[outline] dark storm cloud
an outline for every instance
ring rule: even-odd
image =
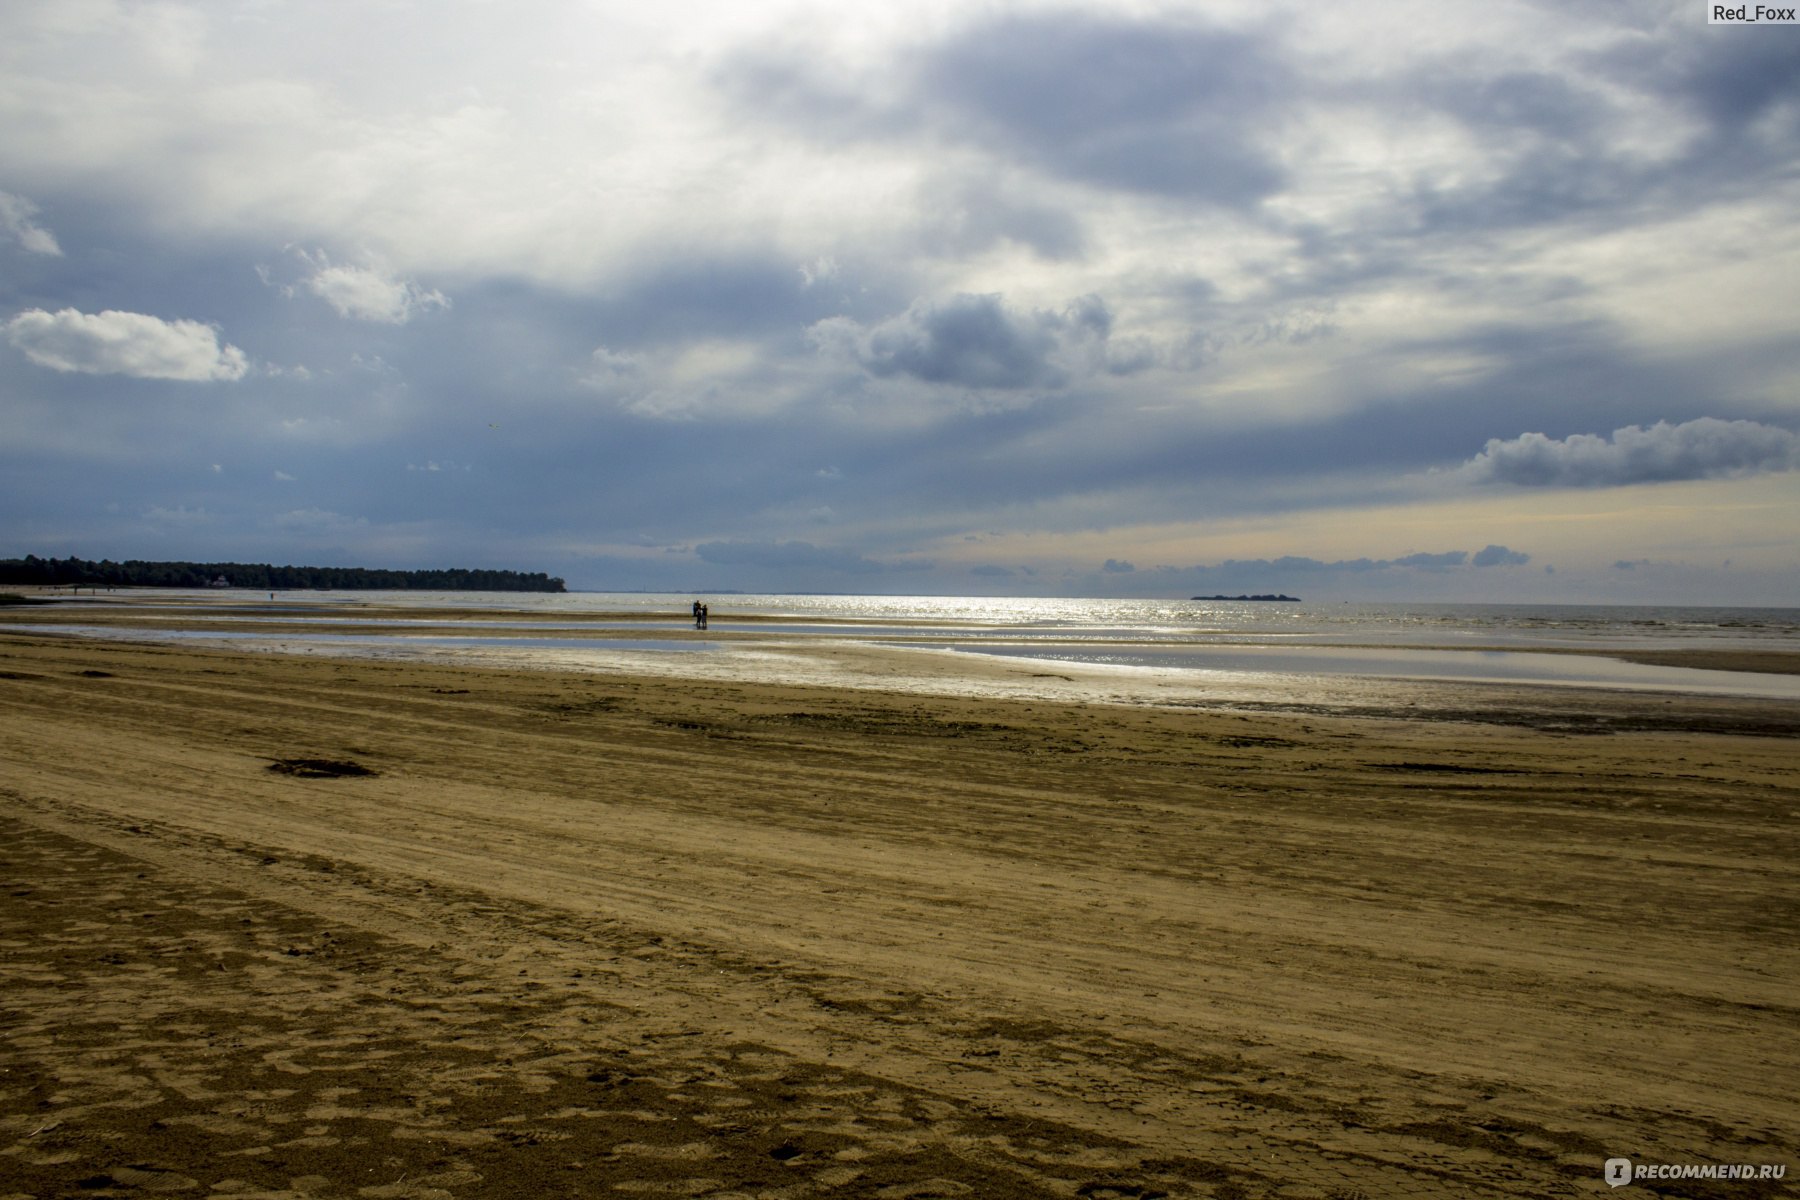
[[[1483,451],[1458,470],[1470,482],[1531,486],[1598,487],[1725,477],[1792,470],[1800,465],[1800,436],[1781,428],[1746,420],[1726,421],[1708,417],[1673,425],[1661,421],[1647,428],[1633,425],[1619,428],[1608,437],[1583,433],[1556,440],[1539,433],[1527,433],[1508,440],[1490,439]]]

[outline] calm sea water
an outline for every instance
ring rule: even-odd
[[[1556,648],[1762,648],[1800,651],[1800,608],[1730,608],[1639,606],[1234,602],[1083,598],[1016,598],[854,595],[714,595],[581,592],[556,595],[386,592],[330,594],[331,600],[391,608],[496,608],[536,614],[612,613],[651,616],[685,613],[696,597],[709,603],[714,620],[724,626],[734,617],[789,618],[794,624],[859,625],[870,635],[892,631],[987,632],[1012,636],[1061,635],[1083,638],[1145,638],[1188,642],[1315,643],[1396,645],[1484,645]],[[320,599],[319,594],[295,593],[293,600]]]
[[[134,609],[168,614],[169,628],[148,636],[210,639],[269,648],[382,657],[507,657],[545,665],[610,667],[648,664],[676,673],[818,681],[816,660],[803,655],[824,645],[863,642],[940,655],[969,654],[1050,662],[1108,686],[1176,678],[1189,685],[1334,679],[1432,679],[1703,692],[1800,699],[1800,677],[1659,667],[1547,651],[1714,649],[1800,653],[1800,608],[1305,603],[1111,599],[709,594],[712,626],[698,635],[686,618],[693,594],[576,592],[567,594],[383,592],[220,593],[130,593]],[[379,620],[383,632],[343,632],[343,625]],[[468,613],[451,629],[430,609]],[[56,614],[78,619],[78,603],[60,606]],[[261,623],[281,624],[281,632],[256,633]]]

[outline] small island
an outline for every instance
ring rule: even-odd
[[[400,570],[353,567],[277,566],[228,562],[87,561],[72,557],[60,560],[29,555],[22,559],[0,560],[0,585],[197,588],[244,588],[256,590],[382,590],[566,592],[565,580],[542,573],[524,573],[508,570],[452,568],[448,569]]]
[[[1257,594],[1230,596],[1223,595],[1197,596],[1189,598],[1194,601],[1247,601],[1270,602],[1300,602],[1300,598],[1283,594]]]

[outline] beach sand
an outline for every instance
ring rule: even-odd
[[[1787,1182],[1659,1182],[1667,1196],[1792,1196],[1800,1170],[1800,767],[1792,705],[1575,691],[1523,710],[1501,688],[1417,689],[1410,710],[1246,711],[1200,705],[1144,706],[288,656],[56,638],[12,630],[0,650],[0,1196],[565,1197],[1524,1197],[1604,1195],[1603,1160],[1785,1164]]]

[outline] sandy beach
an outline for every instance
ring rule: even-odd
[[[1779,702],[1574,691],[1523,706],[1506,689],[1447,686],[1330,710],[1092,703],[880,687],[881,656],[857,659],[858,688],[283,655],[52,637],[17,626],[0,635],[0,1021],[0,1196],[500,1197],[513,1196],[1299,1198],[1619,1196],[1602,1179],[1602,1162],[1784,1164],[1786,1181],[1658,1181],[1660,1195],[1792,1196],[1800,1171],[1800,715]],[[963,667],[1028,679],[1042,664],[994,661]]]

